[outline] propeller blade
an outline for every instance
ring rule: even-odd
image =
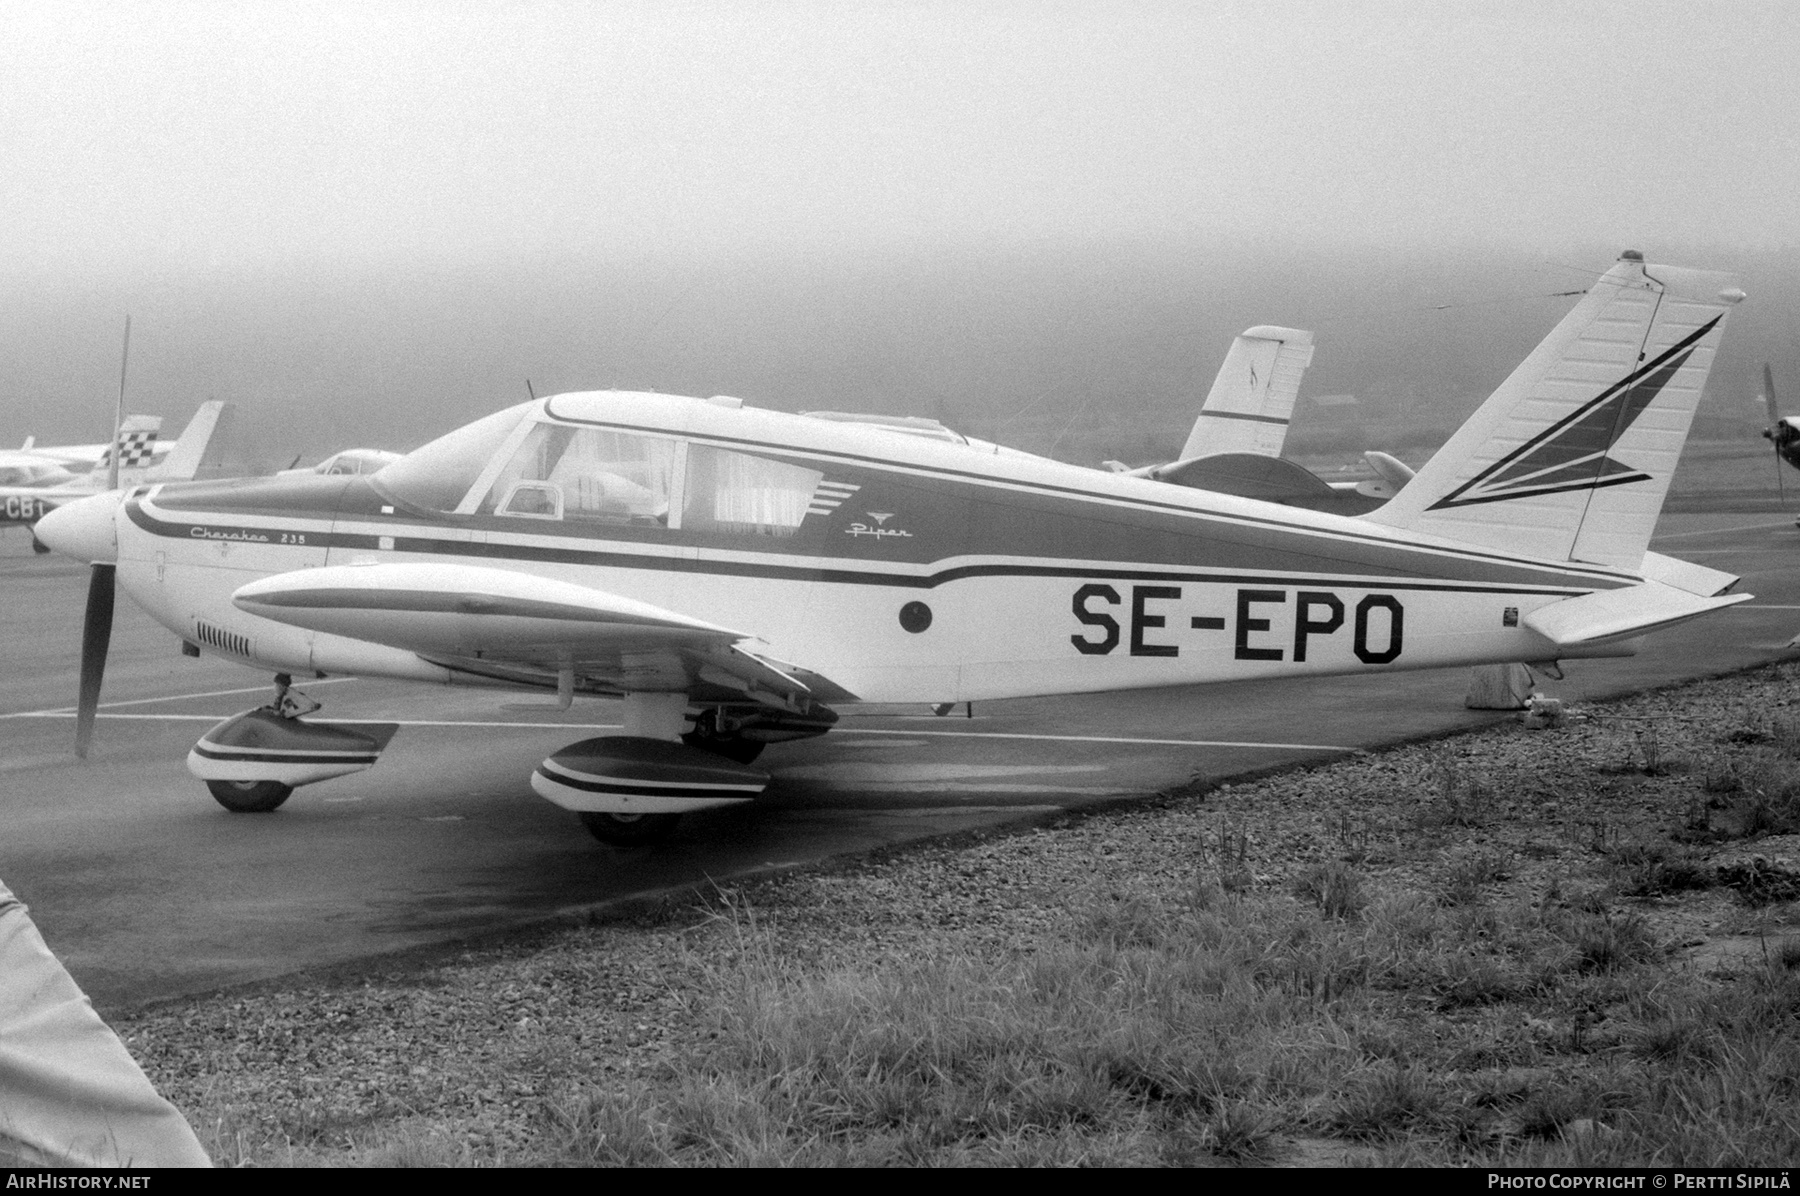
[[[76,756],[84,760],[92,736],[112,629],[116,565],[107,563],[92,564],[82,638],[76,734]]]
[[[1764,369],[1764,394],[1767,405],[1770,424],[1772,428],[1779,424],[1778,405],[1776,400],[1771,367],[1769,363],[1765,362]]]

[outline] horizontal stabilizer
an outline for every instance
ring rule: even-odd
[[[1588,648],[1647,634],[1751,599],[1751,595],[1705,598],[1654,580],[1639,585],[1596,592],[1548,605],[1525,616],[1524,625],[1549,639],[1560,649]]]
[[[1662,583],[1701,597],[1714,597],[1723,595],[1741,580],[1739,576],[1716,570],[1653,552],[1646,552],[1638,570],[1645,579]]]

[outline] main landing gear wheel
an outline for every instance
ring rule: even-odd
[[[604,843],[616,846],[639,846],[659,841],[671,834],[682,815],[677,813],[630,814],[587,811],[579,814],[582,823],[595,838]]]
[[[293,787],[274,781],[243,781],[214,780],[205,782],[214,799],[226,809],[235,813],[256,813],[273,811],[283,804],[293,792]]]

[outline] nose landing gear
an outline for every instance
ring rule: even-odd
[[[338,725],[306,722],[300,717],[322,708],[318,702],[291,688],[291,677],[284,673],[275,677],[276,693],[271,704],[230,718],[210,729],[193,748],[188,757],[189,772],[205,782],[216,802],[233,813],[266,813],[280,807],[298,786],[360,771],[373,765],[398,728],[397,724]]]

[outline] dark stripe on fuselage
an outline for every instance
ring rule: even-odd
[[[313,548],[428,553],[474,560],[520,560],[922,588],[979,575],[1095,575],[1096,568],[1192,576],[1201,568],[1212,574],[1264,577],[1274,573],[1346,580],[1359,575],[1457,588],[1561,593],[1634,584],[1635,578],[1598,566],[1550,564],[1488,551],[1425,547],[1345,528],[1317,528],[1259,516],[960,474],[953,470],[892,464],[839,470],[860,487],[855,500],[828,514],[809,514],[792,535],[766,536],[640,526],[419,513],[362,479],[320,479],[290,490],[291,482],[171,488],[155,494],[156,515],[128,502],[131,519],[154,534],[178,539],[300,544]],[[317,520],[325,529],[256,528],[226,523],[239,511],[272,521],[285,518]],[[434,534],[427,521],[484,537],[480,540]],[[785,461],[807,459],[804,452],[757,444]],[[339,530],[346,521],[374,527],[374,532]],[[983,562],[946,568],[938,563],[958,559]],[[187,513],[197,522],[177,523],[168,517]],[[646,549],[679,550],[687,556],[662,555]],[[1020,559],[1048,564],[1020,567]]]
[[[473,561],[498,560],[676,572],[694,574],[928,590],[958,580],[987,577],[1050,577],[1129,581],[1164,581],[1203,584],[1327,586],[1421,592],[1498,593],[1568,597],[1593,591],[1585,577],[1560,586],[1489,582],[1411,581],[1349,573],[1305,575],[1229,571],[1201,572],[1191,567],[1135,568],[1105,564],[1027,565],[1010,563],[970,564],[918,575],[816,566],[686,558],[600,549],[550,548],[538,545],[481,543],[396,535],[391,552],[454,556]],[[163,521],[142,510],[138,502],[129,502],[126,509],[134,524],[154,535],[186,541],[188,524]],[[305,531],[308,546],[375,550],[377,537]]]
[[[1613,570],[1574,561],[1547,566],[1529,558],[1461,546],[1422,548],[1396,543],[1390,538],[1343,528],[1326,530],[1300,526],[1279,518],[1224,512],[1135,496],[1103,495],[1090,490],[1043,481],[1011,479],[942,465],[907,462],[834,449],[799,447],[789,444],[700,432],[672,432],[665,427],[558,415],[551,408],[554,398],[546,401],[545,412],[566,423],[687,439],[697,444],[737,446],[790,459],[836,461],[864,466],[881,475],[917,473],[969,482],[986,491],[1016,494],[1022,491],[1077,500],[1081,505],[1173,513],[1187,520],[1203,520],[1271,530],[1281,534],[1337,539],[1383,551],[1395,551],[1510,566],[1516,569],[1584,575],[1601,583],[1635,584],[1637,579]],[[855,497],[867,503],[873,496],[865,493]],[[939,553],[942,557],[977,553]],[[1049,465],[1062,464],[1043,459]]]

